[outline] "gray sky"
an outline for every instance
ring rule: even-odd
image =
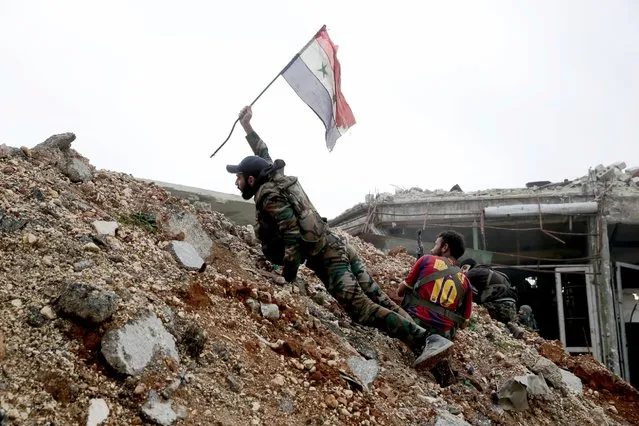
[[[620,161],[639,167],[639,1],[458,1],[308,1],[304,0],[188,1],[0,1],[0,143],[33,146],[53,134],[72,130],[78,136],[73,146],[97,167],[165,181],[235,193],[234,178],[224,168],[251,153],[239,124],[227,145],[212,159],[208,157],[226,137],[241,107],[249,103],[324,23],[339,48],[343,92],[358,122],[348,134],[339,139],[332,154],[325,149],[323,124],[281,77],[255,105],[253,125],[269,146],[272,156],[287,161],[286,173],[298,176],[321,214],[332,217],[362,200],[368,191],[395,191],[392,185],[446,190],[458,183],[464,191],[500,187],[520,187],[532,180],[560,180],[584,175],[588,167]]]

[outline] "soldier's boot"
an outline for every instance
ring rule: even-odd
[[[433,334],[426,338],[424,347],[421,353],[414,362],[413,367],[418,370],[429,370],[449,354],[453,346],[453,342],[437,334]]]
[[[516,339],[522,339],[523,337],[524,331],[523,329],[512,322],[507,323],[507,327]]]

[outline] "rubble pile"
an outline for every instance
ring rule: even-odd
[[[75,134],[56,135],[32,149],[0,147],[0,425],[102,424],[107,425],[266,425],[346,425],[637,424],[637,393],[593,361],[574,358],[529,332],[523,340],[514,340],[504,326],[491,320],[482,308],[476,308],[470,327],[458,333],[452,361],[456,381],[442,388],[432,375],[412,370],[412,353],[401,343],[373,329],[354,325],[308,270],[302,266],[300,286],[273,284],[278,270],[263,259],[252,226],[236,226],[219,213],[200,210],[151,183],[141,182],[126,174],[97,170],[71,147]],[[367,243],[339,232],[359,249],[376,280],[389,292],[404,278],[414,259],[400,251],[387,257]]]
[[[482,196],[498,196],[519,194],[526,192],[537,194],[549,191],[554,192],[558,191],[575,192],[583,191],[597,187],[601,189],[614,190],[621,193],[625,192],[639,194],[639,167],[628,167],[622,162],[617,162],[607,166],[599,165],[589,171],[587,175],[573,180],[566,179],[561,182],[554,183],[549,181],[530,182],[523,188],[492,189],[469,192],[463,192],[457,184],[451,190],[431,190],[414,187],[408,189],[396,188],[395,193],[381,193],[374,196],[369,194],[366,199],[366,204],[374,201],[381,202],[418,200],[433,197]]]

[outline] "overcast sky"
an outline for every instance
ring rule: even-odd
[[[253,125],[269,146],[272,156],[287,161],[286,173],[298,176],[321,214],[331,218],[364,199],[365,193],[413,187],[448,190],[457,183],[466,191],[499,187],[521,187],[531,180],[560,180],[585,175],[588,167],[620,161],[639,166],[639,0],[581,1],[554,0],[502,1],[306,1],[302,0],[188,1],[56,1],[0,0],[0,144],[33,146],[55,133],[73,131],[78,137],[72,146],[98,167],[143,177],[237,194],[233,177],[224,168],[251,153],[239,124],[227,145],[213,158],[208,158],[227,135],[242,106],[249,103],[324,23],[339,49],[343,92],[358,122],[349,133],[338,140],[332,154],[325,148],[323,124],[281,77],[254,106]]]

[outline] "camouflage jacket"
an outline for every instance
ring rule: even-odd
[[[282,275],[288,283],[295,280],[299,266],[310,256],[317,254],[323,247],[325,243],[324,237],[318,241],[309,242],[303,238],[299,221],[294,207],[282,188],[297,184],[297,178],[284,175],[283,170],[285,163],[281,160],[273,161],[268,152],[268,148],[264,142],[256,133],[252,132],[246,138],[254,154],[268,161],[271,165],[264,176],[258,178],[259,189],[255,195],[256,213],[256,235],[261,242],[263,251],[268,260],[273,263],[283,265]],[[310,205],[314,213],[319,217],[314,207]]]

